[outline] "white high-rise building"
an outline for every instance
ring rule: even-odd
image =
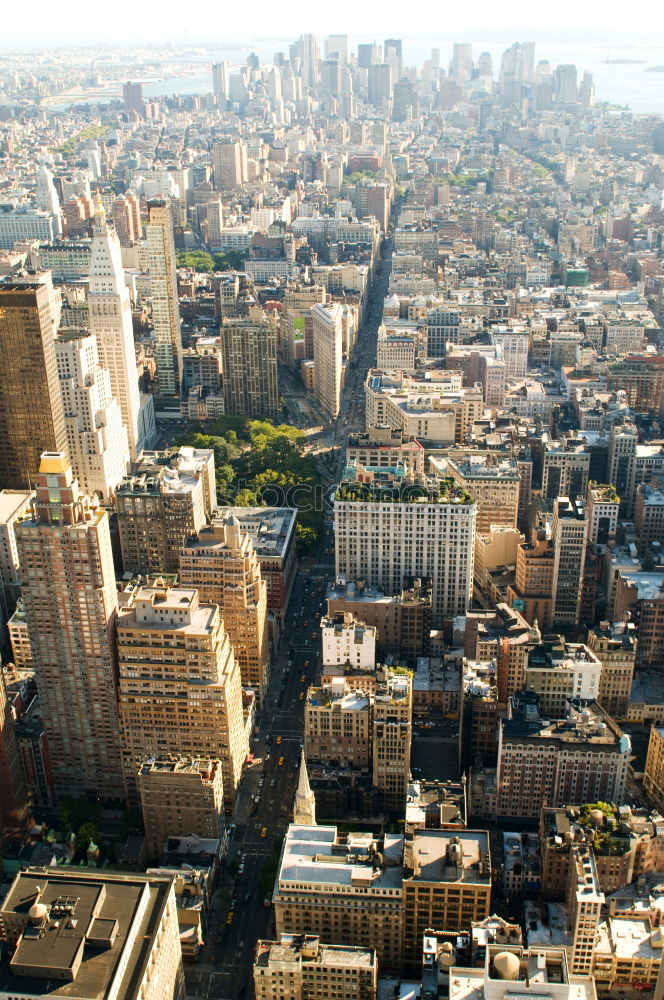
[[[89,495],[98,494],[108,502],[117,486],[126,474],[130,459],[127,431],[118,402],[113,396],[109,370],[100,365],[95,337],[86,331],[62,330],[56,340],[56,357],[61,390],[69,455],[74,475],[83,491]]]
[[[402,593],[404,577],[432,578],[432,619],[437,627],[445,618],[466,613],[472,597],[476,504],[466,490],[450,479],[414,477],[404,465],[391,469],[368,467],[348,467],[335,497],[335,559],[336,577],[351,580],[361,580],[390,594]]]
[[[117,400],[126,429],[131,459],[135,458],[142,449],[151,443],[141,440],[139,420],[140,400],[129,291],[126,285],[122,263],[120,243],[114,230],[109,229],[101,202],[97,202],[88,297],[90,331],[95,336],[100,361],[109,371],[112,396]]]
[[[36,206],[39,210],[47,212],[60,217],[60,203],[51,172],[45,164],[41,164],[38,172],[37,181],[37,185]]]
[[[179,396],[181,390],[182,368],[182,339],[177,288],[176,261],[171,213],[168,202],[162,199],[154,199],[149,204],[149,220],[146,230],[150,277],[152,309],[159,394],[163,396]]]
[[[342,382],[343,360],[343,308],[337,303],[315,305],[311,311],[313,322],[313,346],[315,366],[314,373],[314,393],[321,408],[333,420],[339,412]]]

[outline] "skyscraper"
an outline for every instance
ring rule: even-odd
[[[216,99],[221,110],[225,110],[228,97],[228,84],[227,67],[225,62],[220,62],[212,65],[213,94]]]
[[[127,432],[117,400],[112,395],[109,370],[100,365],[95,337],[86,331],[74,330],[62,330],[56,340],[56,355],[61,388],[69,455],[74,476],[78,481],[82,491],[90,495],[98,493],[107,503],[126,473],[130,460]]]
[[[0,370],[3,374],[0,396],[0,488],[23,489],[32,487],[39,470],[40,456],[43,451],[67,451],[67,442],[55,353],[54,335],[58,325],[59,311],[49,272],[26,279],[10,279],[0,283]]]
[[[24,835],[27,831],[29,816],[25,785],[19,755],[11,709],[7,698],[3,679],[0,676],[0,774],[2,778],[0,782],[0,853],[3,849],[5,839],[8,835],[19,836]]]
[[[263,695],[268,679],[269,656],[267,626],[267,594],[266,585],[261,576],[260,567],[250,536],[241,530],[241,523],[232,515],[224,521],[215,520],[211,526],[204,528],[185,542],[181,553],[179,578],[182,585],[197,588],[201,600],[218,605],[239,666],[243,685],[254,688],[259,698]]]
[[[130,299],[125,280],[119,240],[115,232],[108,227],[101,201],[97,200],[88,297],[90,331],[95,336],[100,363],[108,369],[112,396],[117,400],[127,434],[131,459],[150,442],[141,440],[139,420],[140,401]]]
[[[215,143],[212,150],[212,155],[214,174],[214,182],[216,190],[227,190],[239,187],[247,180],[247,154],[245,144],[240,140],[232,140],[227,142]]]
[[[224,796],[228,806],[233,803],[248,750],[248,738],[244,723],[240,671],[217,605],[201,603],[196,589],[163,587],[139,587],[118,615],[117,638],[120,679],[119,699],[125,772],[130,800],[136,801],[138,769],[148,757],[164,758],[170,755],[207,756],[221,759]]]
[[[22,594],[32,650],[41,708],[49,745],[57,794],[61,796],[93,793],[105,798],[124,798],[116,690],[117,670],[113,632],[118,608],[108,515],[81,492],[65,454],[53,452],[42,455],[32,515],[15,526],[22,581]]]
[[[313,346],[315,363],[314,376],[314,392],[321,409],[332,419],[336,418],[340,407],[343,361],[343,308],[339,303],[316,304],[311,310],[313,321]]]
[[[144,117],[145,113],[145,109],[142,92],[142,87],[141,83],[134,83],[128,80],[123,86],[123,96],[124,108],[126,112],[135,112]]]
[[[37,188],[36,207],[40,210],[59,216],[60,214],[60,201],[53,180],[53,176],[46,164],[41,164],[38,172],[37,183]]]
[[[277,375],[277,333],[275,325],[263,318],[231,319],[222,322],[221,333],[223,363],[225,407],[227,413],[258,417],[276,418],[279,405]]]
[[[161,198],[148,202],[149,220],[146,230],[149,263],[152,307],[152,320],[154,329],[158,387],[159,396],[179,396],[181,389],[182,367],[182,341],[177,286],[175,249],[171,214],[169,204]]]

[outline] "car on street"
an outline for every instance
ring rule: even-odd
[[[300,678],[300,683],[304,683],[306,679],[306,675],[303,673]]]
[[[264,826],[261,829],[260,833],[260,837],[264,839],[267,835],[267,828],[268,827]]]
[[[226,924],[228,925],[232,924],[234,915],[232,910],[227,913],[226,920]]]
[[[281,767],[283,766],[285,759],[283,756],[279,758],[278,762],[278,766]]]
[[[282,736],[280,735],[278,735],[276,741],[278,745],[281,744],[282,740]]]

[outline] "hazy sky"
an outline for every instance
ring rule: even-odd
[[[319,5],[307,0],[258,0],[241,5],[228,0],[198,0],[190,5],[172,0],[162,0],[159,4],[128,0],[112,0],[108,3],[94,3],[89,0],[34,0],[25,6],[17,0],[5,0],[0,15],[0,47],[53,44],[72,42],[135,42],[141,44],[148,41],[192,42],[203,40],[261,37],[295,38],[305,30],[323,35],[334,32],[376,37],[430,34],[433,40],[473,33],[486,37],[495,29],[509,30],[514,37],[525,37],[529,29],[538,34],[568,32],[572,36],[589,31],[601,39],[615,38],[615,45],[628,34],[652,39],[654,32],[643,28],[647,17],[631,28],[624,2],[616,0],[555,0],[551,3],[516,0],[496,4],[495,0],[475,0],[471,3],[432,2],[428,0],[375,0],[363,3],[356,0],[338,0],[334,4]],[[658,20],[659,0],[647,0],[639,11]]]

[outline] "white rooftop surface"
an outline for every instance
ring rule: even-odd
[[[449,993],[450,1000],[485,1000],[485,969],[472,969],[453,967],[451,971]],[[552,999],[551,987],[549,983],[536,984],[532,983],[528,986],[523,982],[490,980],[491,998],[513,998],[513,1000],[523,1000],[527,997]],[[596,1000],[596,993],[589,981],[580,983],[571,981],[566,986],[566,1000]]]
[[[598,926],[599,938],[595,946],[597,952],[607,954],[614,952],[618,959],[651,961],[662,957],[662,928],[652,928],[648,916],[642,917],[621,917],[617,919],[609,918]]]
[[[381,977],[378,981],[377,1000],[417,1000],[421,995],[421,984],[394,979]]]
[[[357,880],[366,880],[368,874],[372,874],[372,863],[347,862],[340,850],[333,855],[333,848],[336,838],[336,826],[302,826],[291,824],[286,835],[278,878],[278,884],[285,882],[313,883],[317,885],[350,886]],[[372,886],[380,890],[400,888],[402,881],[402,871],[400,863],[402,852],[402,836],[385,834],[385,855],[394,863],[389,867],[384,867],[372,881]],[[347,854],[357,853],[360,848],[348,845]],[[315,861],[318,854],[322,860]]]
[[[2,490],[0,493],[0,523],[5,523],[11,519],[29,500],[35,494],[31,491],[9,490]]]

